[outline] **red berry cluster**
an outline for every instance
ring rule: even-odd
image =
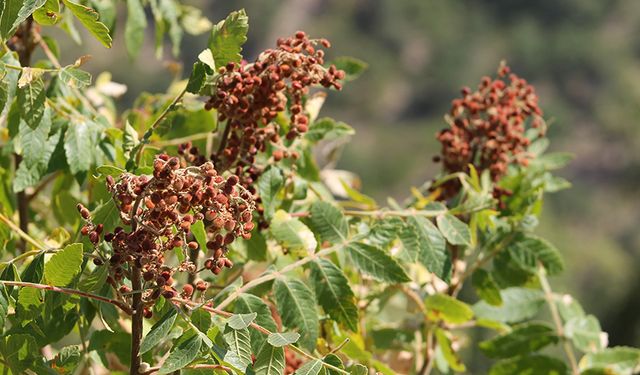
[[[510,68],[502,63],[499,69],[497,78],[484,77],[477,90],[472,92],[468,87],[462,88],[462,97],[453,100],[448,119],[450,126],[438,133],[437,138],[442,144],[441,156],[434,157],[434,161],[442,161],[445,173],[469,172],[468,164],[472,164],[480,172],[488,169],[493,180],[497,181],[506,174],[508,165],[515,163],[527,166],[530,155],[526,152],[531,140],[524,134],[529,126],[538,129],[538,136],[544,136],[545,126],[534,88],[523,79],[514,74],[509,74]],[[443,195],[445,199],[456,195],[460,188],[458,180],[451,180],[443,186],[444,190]]]
[[[121,220],[131,231],[118,227],[111,233],[104,233],[104,241],[110,242],[113,252],[108,259],[111,273],[108,281],[123,293],[131,291],[122,281],[133,267],[140,268],[145,284],[144,302],[150,304],[161,295],[172,299],[177,293],[173,278],[174,272],[187,272],[195,275],[199,267],[187,259],[176,267],[166,266],[164,252],[180,247],[186,254],[188,249],[196,250],[199,246],[197,242],[192,240],[191,225],[202,219],[210,240],[206,245],[212,255],[204,260],[204,267],[217,275],[225,267],[232,267],[232,261],[225,257],[229,246],[237,237],[250,238],[254,225],[252,221],[255,205],[252,195],[240,184],[237,176],[224,177],[218,174],[211,162],[189,167],[181,166],[178,158],[162,154],[155,158],[153,176],[123,173],[116,182],[111,176],[107,176],[107,185],[120,211]],[[88,223],[83,229],[95,245],[99,242],[103,224],[94,225],[91,221],[88,210],[80,205],[78,210]],[[182,295],[189,298],[193,293],[194,285],[183,286]],[[208,287],[203,280],[195,284],[196,290],[203,291]]]
[[[282,135],[289,141],[308,130],[309,118],[303,107],[303,98],[312,86],[334,87],[339,90],[345,73],[333,65],[328,68],[324,68],[324,50],[317,48],[318,44],[329,48],[329,42],[323,39],[317,40],[308,38],[304,32],[299,31],[292,37],[278,39],[276,48],[263,51],[253,64],[240,64],[230,63],[225,67],[220,68],[214,95],[206,103],[206,109],[217,109],[220,122],[226,121],[229,128],[229,133],[224,147],[219,154],[214,156],[215,165],[223,170],[233,166],[237,167],[236,173],[240,176],[244,176],[244,168],[251,168],[257,152],[265,152],[268,144],[280,142],[280,125],[274,121],[278,115],[288,109],[290,123]],[[285,153],[276,151],[275,158],[282,158]]]

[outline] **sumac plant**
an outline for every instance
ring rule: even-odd
[[[56,41],[45,34],[57,26],[78,42],[80,26],[108,48],[112,46],[117,0],[1,0],[0,5],[0,76],[0,238],[2,263],[0,270],[0,373],[5,374],[375,374],[445,374],[470,371],[494,374],[631,374],[639,369],[640,350],[609,346],[596,317],[587,314],[571,296],[552,291],[548,279],[565,269],[560,251],[534,233],[545,195],[569,187],[569,183],[551,173],[571,159],[564,153],[547,153],[546,123],[533,87],[501,63],[497,72],[455,98],[437,137],[442,150],[415,150],[440,164],[442,170],[401,202],[389,199],[386,207],[355,189],[348,175],[320,166],[319,156],[335,155],[354,131],[344,123],[318,116],[326,95],[335,95],[367,66],[355,58],[331,56],[330,42],[301,32],[278,40],[252,60],[241,57],[248,29],[248,16],[240,10],[214,25],[193,8],[172,0],[127,0],[124,37],[131,59],[143,46],[147,23],[154,24],[158,57],[166,35],[177,52],[183,34],[210,33],[209,41],[185,80],[177,76],[165,94],[142,94],[128,111],[116,112],[115,100],[127,89],[104,73],[95,80],[83,68],[85,56],[60,56]]]

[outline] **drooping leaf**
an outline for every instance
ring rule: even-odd
[[[406,226],[401,234],[401,239],[406,250],[413,247],[416,257],[413,261],[418,260],[430,271],[443,280],[448,280],[451,269],[451,263],[450,254],[446,247],[446,243],[444,238],[436,226],[429,220],[423,217],[416,216],[407,218]]]
[[[269,166],[259,178],[257,182],[257,187],[264,209],[265,215],[268,219],[272,217],[281,199],[278,195],[284,184],[284,178],[281,170],[274,166]]]
[[[202,339],[199,335],[195,335],[183,342],[176,348],[171,353],[158,372],[158,374],[168,374],[181,369],[188,365],[197,358],[202,344]]]
[[[458,324],[468,321],[473,317],[473,311],[469,305],[451,296],[443,294],[435,294],[426,298],[424,303],[430,315],[432,315],[437,319],[441,319],[449,323]]]
[[[514,287],[502,290],[500,294],[503,302],[502,306],[492,306],[483,301],[478,302],[473,307],[474,312],[478,318],[486,318],[507,323],[515,323],[533,317],[545,303],[544,295],[540,290],[536,290],[523,288]]]
[[[436,217],[438,227],[443,235],[447,240],[447,241],[453,245],[471,245],[471,234],[468,226],[458,218],[448,213]]]
[[[267,341],[270,345],[277,347],[281,347],[292,344],[297,342],[301,335],[296,332],[285,332],[281,333],[277,332],[273,332],[268,336]]]
[[[441,329],[436,329],[435,334],[439,349],[441,350],[442,354],[448,365],[451,369],[457,372],[466,372],[466,367],[458,357],[454,350],[453,350],[451,341],[444,331]]]
[[[1,15],[0,20],[0,38],[6,40],[12,35],[14,30],[13,26],[18,17],[18,13],[21,9],[25,0],[3,0],[0,4],[2,8],[0,12]]]
[[[281,347],[275,347],[267,343],[265,343],[258,354],[254,365],[255,375],[280,375],[284,373],[285,361],[284,349]]]
[[[127,20],[125,26],[125,44],[130,58],[135,60],[143,46],[145,31],[147,24],[146,16],[142,4],[139,0],[127,0]]]
[[[278,278],[274,283],[274,291],[276,299],[276,303],[281,316],[283,324],[290,329],[297,329],[301,336],[300,344],[309,350],[315,348],[319,332],[318,329],[318,319],[314,294],[302,281],[293,279],[284,279]]]
[[[49,261],[45,263],[44,271],[45,279],[49,285],[58,286],[67,286],[80,271],[83,259],[83,245],[80,243],[75,243],[67,246],[62,250],[54,254]]]
[[[546,325],[537,323],[529,323],[517,327],[512,331],[507,333],[479,343],[479,347],[484,354],[492,358],[508,358],[533,353],[547,346],[558,342],[559,339],[553,328]]]
[[[309,223],[314,232],[318,235],[321,241],[327,241],[333,244],[344,242],[348,236],[348,224],[342,212],[330,203],[322,201],[317,201],[312,204],[310,211],[311,215]]]
[[[270,224],[270,232],[273,237],[281,246],[294,254],[305,256],[313,253],[317,246],[317,242],[313,233],[309,228],[298,219],[292,217],[282,210],[278,210]]]
[[[248,18],[244,10],[239,10],[229,14],[225,20],[218,23],[213,29],[209,39],[209,47],[212,53],[216,65],[221,67],[226,65],[230,62],[239,63],[242,57],[240,53],[242,50],[242,45],[247,41],[248,23]]]
[[[83,291],[90,292],[96,292],[103,287],[109,273],[109,267],[106,265],[101,265],[103,266],[96,267],[87,278],[84,278],[80,284],[79,282],[79,289]]]
[[[104,226],[104,232],[112,232],[115,228],[120,222],[119,210],[116,204],[113,199],[109,199],[109,200],[101,204],[92,212],[91,216],[96,223],[102,223]]]
[[[379,281],[394,283],[402,283],[411,280],[405,271],[397,261],[382,250],[374,246],[362,243],[351,243],[346,246],[346,251],[353,263],[355,267],[365,274]]]
[[[20,106],[20,111],[21,117],[33,130],[39,125],[45,110],[45,105],[46,93],[43,82],[39,77],[23,87],[18,89],[17,94],[18,102]]]
[[[169,309],[169,311],[157,322],[152,326],[149,332],[143,339],[141,343],[140,350],[141,355],[152,349],[165,338],[171,330],[177,317],[177,313],[175,309]]]
[[[65,136],[64,147],[68,164],[72,174],[88,171],[91,167],[94,161],[95,145],[95,134],[91,124],[83,119],[70,122]]]
[[[9,305],[8,302],[7,296],[7,292],[4,286],[5,285],[0,284],[0,327],[4,327],[5,322],[8,312]],[[0,331],[2,330],[1,328]]]
[[[519,357],[503,360],[495,364],[489,371],[489,375],[511,375],[515,374],[546,375],[562,375],[567,374],[567,367],[563,361],[555,358],[543,355],[528,355],[530,356]]]
[[[105,24],[99,21],[99,14],[93,9],[77,3],[72,2],[69,0],[62,0],[65,5],[93,36],[107,48],[111,48],[112,43],[112,39],[109,33],[109,30]]]
[[[234,307],[234,312],[237,314],[243,314],[256,313],[256,323],[272,332],[276,330],[277,328],[275,321],[274,321],[269,308],[263,300],[255,295],[243,293],[236,300]],[[252,352],[257,353],[266,339],[262,333],[252,329],[251,331],[250,329]]]
[[[224,361],[229,363],[244,372],[247,367],[251,362],[251,352],[250,335],[248,330],[246,327],[241,329],[233,329],[228,323],[223,333],[224,340],[229,348],[224,357]]]
[[[311,270],[310,279],[315,290],[318,302],[329,316],[338,322],[343,324],[353,331],[357,331],[358,327],[358,311],[355,302],[355,296],[349,285],[348,280],[342,271],[331,262],[325,259],[318,259],[311,263]]]

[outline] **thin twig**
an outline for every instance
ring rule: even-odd
[[[26,287],[57,292],[70,295],[76,295],[82,297],[88,298],[111,304],[120,308],[121,310],[130,315],[132,314],[132,309],[127,305],[121,301],[112,299],[102,296],[74,289],[58,287],[44,284],[16,281],[0,280],[0,284],[19,287]]]
[[[544,267],[540,264],[538,267],[538,276],[540,283],[545,295],[545,298],[549,307],[554,324],[558,335],[563,343],[563,348],[571,366],[573,375],[579,375],[580,373],[573,348],[571,344],[567,339],[564,333],[563,325],[556,305],[554,299],[553,293],[549,284]]]
[[[2,214],[0,214],[0,221],[4,222],[7,226],[15,232],[24,240],[32,245],[38,249],[43,250],[47,248],[30,236],[17,225],[8,218]]]

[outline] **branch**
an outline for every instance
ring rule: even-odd
[[[554,297],[549,283],[546,277],[546,272],[543,266],[539,264],[538,271],[538,277],[545,295],[545,298],[549,307],[556,330],[558,335],[563,342],[563,349],[565,352],[571,366],[573,375],[579,375],[580,373],[577,363],[575,354],[572,345],[568,342],[564,332],[563,325],[556,305],[554,301]]]
[[[102,296],[74,289],[51,286],[50,285],[26,282],[14,281],[0,280],[0,284],[4,285],[22,287],[26,287],[57,292],[70,295],[75,295],[108,303],[120,308],[121,310],[130,315],[133,313],[131,308],[126,304],[120,301],[112,299]]]
[[[197,365],[188,366],[183,369],[205,369],[222,370],[227,372],[228,373],[233,373],[232,369],[228,367],[218,364],[195,364]],[[140,375],[147,375],[152,374],[160,370],[161,367],[157,366],[158,367],[153,367],[148,369],[147,371],[140,373]]]

